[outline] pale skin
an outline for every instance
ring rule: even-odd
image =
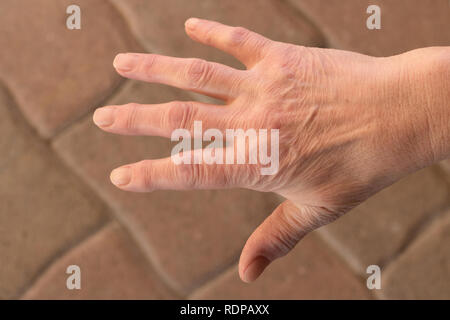
[[[149,192],[160,189],[186,190],[198,189],[245,188],[266,192],[276,192],[286,199],[253,233],[244,246],[239,263],[239,273],[242,280],[248,282],[254,281],[272,261],[287,254],[307,233],[333,221],[377,192],[410,173],[450,156],[450,47],[423,48],[392,57],[377,58],[351,52],[329,49],[310,48],[273,41],[243,28],[226,26],[216,22],[191,18],[186,23],[186,32],[194,40],[231,54],[246,66],[246,70],[240,70],[216,63],[195,59],[185,59],[149,54],[121,54],[116,57],[114,66],[119,74],[127,78],[168,85],[204,94],[225,101],[224,105],[215,105],[196,102],[170,102],[165,104],[108,106],[96,110],[93,121],[102,129],[112,133],[130,135],[152,135],[170,137],[173,130],[180,128],[192,129],[194,120],[202,121],[204,129],[251,128],[280,129],[279,150],[280,156],[279,171],[274,175],[260,175],[259,165],[213,164],[174,164],[170,157],[125,165],[112,171],[111,182],[124,191]]]

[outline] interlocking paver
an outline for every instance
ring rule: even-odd
[[[405,178],[371,198],[335,222],[321,229],[320,233],[346,257],[354,269],[363,274],[368,266],[374,264],[382,264],[391,258],[400,249],[420,225],[428,216],[445,207],[449,204],[449,194],[447,186],[444,180],[435,169],[433,167],[424,169]]]
[[[327,38],[331,47],[340,48],[378,56],[391,55],[417,48],[429,46],[450,45],[450,30],[449,26],[450,16],[450,6],[448,0],[362,0],[358,1],[352,0],[288,0],[306,14],[323,32]],[[365,12],[370,5],[378,5],[381,10],[381,30],[369,30],[366,26],[366,20],[370,15]]]
[[[78,180],[69,172],[62,167],[60,161],[56,160],[45,146],[34,144],[28,150],[18,157],[0,172],[0,298],[12,298],[27,286],[51,260],[76,241],[96,228],[106,220],[105,207],[89,194],[87,190],[82,190]]]
[[[122,227],[115,221],[67,253],[50,267],[45,273],[24,295],[23,299],[160,299],[175,298],[167,288],[163,285],[133,241]],[[67,290],[66,281],[69,276],[66,272],[69,265],[77,265],[80,269],[81,290]]]
[[[56,1],[36,0],[2,0],[0,4],[0,12],[5,13],[0,20],[0,28],[2,35],[0,39],[0,77],[16,96],[19,106],[26,117],[44,137],[48,137],[101,102],[119,83],[120,79],[116,74],[112,66],[113,57],[119,52],[134,50],[138,49],[121,16],[107,0],[79,0],[75,3],[81,7],[81,30],[68,30],[66,26],[66,8],[74,2],[67,0]]]
[[[382,297],[392,299],[450,299],[450,211],[445,215],[440,217],[427,229],[420,236],[399,258],[392,263],[382,275],[382,289],[381,293]]]
[[[365,280],[355,277],[343,261],[338,258],[316,235],[309,235],[298,244],[291,253],[271,265],[256,282],[250,285],[242,282],[239,278],[237,268],[232,269],[213,282],[195,292],[191,298],[196,299],[367,299],[371,297],[368,290],[365,286]]]
[[[189,39],[184,31],[184,21],[190,17],[196,17],[214,20],[227,24],[246,27],[275,40],[313,46],[319,46],[323,44],[322,36],[311,24],[282,3],[282,1],[274,0],[258,0],[246,1],[245,4],[240,0],[214,1],[192,0],[187,4],[185,0],[130,0],[126,1],[114,0],[113,2],[122,10],[130,23],[134,32],[139,38],[141,43],[146,46],[148,50],[168,55],[187,57],[199,57],[232,65],[239,66],[234,60],[217,50],[196,43]]]
[[[191,191],[181,192],[161,191],[145,194],[128,193],[117,189],[109,183],[109,173],[116,166],[144,159],[170,155],[171,145],[170,140],[153,137],[127,137],[104,133],[93,124],[91,119],[87,119],[56,140],[55,149],[65,158],[69,165],[79,172],[104,198],[109,204],[115,208],[119,219],[138,240],[149,255],[163,277],[181,293],[185,293],[214,274],[219,270],[235,261],[247,237],[263,218],[272,211],[278,202],[277,198],[271,195],[242,190],[214,191]],[[124,101],[147,102],[160,102],[175,99],[184,99],[180,91],[166,87],[138,83],[134,83],[115,98],[113,103],[120,103]]]

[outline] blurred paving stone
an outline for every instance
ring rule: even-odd
[[[377,56],[391,55],[417,48],[429,46],[450,46],[450,30],[449,26],[450,16],[450,5],[448,0],[308,0],[288,0],[305,13],[326,36],[329,41],[330,46]],[[369,16],[366,12],[369,5],[378,5],[381,9],[381,30],[369,30],[366,26],[366,21]]]
[[[449,194],[447,186],[443,178],[431,167],[422,170],[404,178],[400,181],[379,193],[330,225],[321,228],[319,232],[328,242],[342,253],[355,270],[365,275],[367,266],[374,264],[382,265],[400,250],[411,235],[429,215],[449,205]]]
[[[159,280],[145,258],[132,241],[121,226],[113,222],[70,251],[54,263],[26,293],[23,299],[153,299],[174,298]],[[69,276],[66,272],[67,266],[76,265],[80,267],[81,275],[81,290],[67,290],[66,281]]]
[[[382,297],[390,299],[450,299],[450,210],[446,215],[441,217],[434,221],[430,227],[423,231],[418,239],[412,243],[402,255],[389,266],[382,276]]]
[[[27,140],[30,139],[30,130],[27,130],[26,125],[21,118],[12,97],[6,89],[0,85],[0,164],[0,172],[11,161],[27,148],[28,142]]]
[[[217,50],[194,42],[184,32],[184,22],[190,17],[195,17],[213,20],[234,26],[243,26],[275,40],[311,46],[323,46],[323,39],[320,33],[308,22],[280,1],[276,0],[253,0],[244,2],[240,0],[214,1],[190,0],[188,4],[185,0],[129,0],[125,1],[112,0],[123,12],[141,43],[150,51],[173,56],[192,57],[197,57],[220,62],[235,66],[241,66],[235,60]]]
[[[355,277],[347,266],[315,235],[311,234],[300,242],[291,253],[273,263],[256,282],[249,284],[243,283],[239,278],[237,268],[233,268],[217,279],[195,292],[191,298],[196,299],[366,299],[370,298],[369,290],[365,287],[365,280]]]
[[[70,0],[51,1],[41,0],[1,0],[0,10],[3,14],[0,20],[0,30],[2,35],[0,39],[0,76],[17,98],[19,106],[26,117],[44,137],[48,137],[101,102],[116,88],[120,81],[112,66],[113,59],[116,53],[137,49],[132,35],[127,32],[127,27],[121,16],[107,0],[77,0],[76,4],[81,7],[81,30],[68,30],[66,26],[66,8],[75,2]]]
[[[18,157],[0,172],[0,298],[8,298],[13,297],[25,288],[52,259],[81,238],[106,221],[105,208],[85,191],[80,191],[81,187],[78,180],[70,173],[65,170],[46,147],[39,145],[32,145],[27,152]]]
[[[253,230],[276,206],[279,200],[271,194],[258,193],[245,190],[210,191],[188,191],[184,192],[160,191],[149,193],[132,193],[119,190],[112,185],[109,180],[110,171],[118,166],[148,158],[169,157],[172,144],[167,138],[120,136],[103,132],[95,126],[90,117],[84,121],[74,126],[56,140],[54,146],[71,167],[79,173],[115,210],[119,219],[140,243],[160,273],[172,287],[184,294],[235,262],[246,239]],[[156,103],[173,100],[182,100],[186,98],[181,91],[162,86],[131,82],[111,103],[136,102]]]

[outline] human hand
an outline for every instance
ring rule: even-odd
[[[271,261],[286,254],[309,232],[334,220],[374,194],[410,172],[437,161],[444,154],[430,125],[431,118],[426,92],[422,100],[410,89],[420,85],[427,72],[408,72],[408,66],[421,58],[421,52],[387,58],[376,58],[350,52],[329,49],[309,48],[272,41],[242,28],[236,28],[205,20],[189,19],[186,24],[186,32],[194,40],[217,48],[234,56],[246,65],[247,70],[239,70],[226,66],[197,59],[184,59],[148,54],[122,54],[115,57],[114,66],[122,76],[143,81],[162,83],[225,100],[225,105],[213,105],[197,102],[173,102],[156,105],[129,104],[122,106],[109,106],[98,109],[94,115],[94,122],[105,131],[121,134],[170,136],[175,129],[184,128],[193,133],[195,120],[202,121],[203,130],[214,128],[224,131],[228,129],[279,129],[279,170],[273,175],[261,175],[262,164],[175,164],[171,158],[143,161],[118,168],[111,173],[111,180],[118,187],[126,191],[146,192],[158,189],[191,189],[246,188],[266,192],[276,192],[287,199],[257,228],[248,240],[241,254],[239,272],[242,279],[248,282],[255,280]],[[407,80],[409,87],[402,86]]]

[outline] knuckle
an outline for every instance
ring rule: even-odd
[[[217,28],[213,26],[204,31],[204,42],[208,45],[210,45],[215,42],[214,41],[217,35],[216,29]]]
[[[129,130],[133,130],[137,127],[138,111],[139,107],[138,104],[134,103],[130,103],[123,106],[126,107],[122,109],[125,114],[123,117],[122,121],[124,129]]]
[[[208,81],[210,77],[211,69],[210,64],[204,60],[200,59],[193,59],[188,65],[186,72],[186,78],[193,88],[198,88],[204,85]]]
[[[285,255],[291,250],[292,250],[299,241],[295,235],[289,233],[288,231],[284,230],[279,230],[278,233],[273,235],[273,241],[272,245],[275,249],[271,251],[277,255],[273,258],[278,258]]]
[[[167,109],[165,113],[165,117],[163,117],[163,126],[170,128],[184,128],[188,129],[192,127],[192,122],[194,118],[194,108],[192,102],[181,102],[177,101],[170,104]]]
[[[304,206],[297,210],[293,209],[289,210],[285,210],[284,215],[284,220],[290,227],[293,231],[300,230],[304,233],[310,232],[318,228],[331,222],[337,218],[330,214],[324,214],[324,209],[321,207],[314,207]]]
[[[234,27],[229,36],[228,41],[228,46],[232,47],[241,48],[246,47],[244,46],[249,46],[253,53],[262,56],[266,54],[267,50],[272,42],[266,38],[247,29],[242,27]]]
[[[247,41],[250,36],[250,32],[248,29],[241,27],[234,27],[230,34],[229,44],[233,46],[241,46]]]
[[[303,47],[299,46],[289,45],[283,51],[279,58],[279,66],[285,74],[286,76],[293,75],[295,76],[300,75],[304,75],[314,69],[310,62],[311,62],[310,55],[310,51]]]
[[[142,62],[142,67],[144,71],[145,74],[150,77],[152,74],[152,70],[157,58],[157,56],[152,54],[147,54],[149,55],[146,55]]]
[[[298,67],[298,64],[303,54],[303,47],[294,45],[282,44],[278,44],[270,48],[268,52],[267,59],[271,62],[271,66],[275,68],[285,70],[289,70],[292,68]]]
[[[202,165],[200,164],[182,164],[180,167],[180,172],[181,174],[179,178],[181,181],[187,188],[192,189],[202,184],[203,180],[203,174]]]
[[[151,167],[152,167],[149,162],[149,160],[142,160],[135,165],[133,175],[134,177],[138,177],[137,182],[138,183],[140,188],[147,190],[151,190],[153,186],[152,185],[152,176]]]
[[[284,63],[292,60],[295,60],[299,55],[299,47],[294,45],[286,45],[281,49],[283,49],[281,55],[280,55]]]
[[[181,117],[180,124],[181,128],[184,128],[189,129],[192,127],[193,123],[192,123],[195,117],[195,109],[192,103],[190,102],[184,102],[179,105],[179,106],[181,110]]]
[[[288,253],[301,239],[305,234],[304,226],[302,223],[305,221],[301,218],[297,217],[295,213],[292,213],[292,210],[286,208],[283,205],[280,209],[278,221],[278,227],[274,229],[273,238],[273,245],[276,249],[275,252],[282,256]]]
[[[298,67],[300,60],[300,56],[301,58],[299,51],[296,46],[294,46],[288,45],[290,46],[283,47],[281,51],[278,53],[276,58],[275,59],[276,63],[276,67],[280,68],[282,71],[287,72],[292,72],[297,67]]]

